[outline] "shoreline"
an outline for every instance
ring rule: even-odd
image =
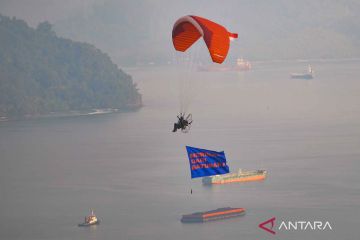
[[[17,117],[12,117],[0,116],[0,123],[3,122],[19,121],[24,120],[49,119],[47,118],[59,118],[74,117],[85,116],[102,115],[115,113],[126,112],[135,112],[139,110],[143,107],[143,104],[139,105],[132,105],[127,107],[121,108],[97,108],[85,110],[75,110],[59,112],[52,112],[44,114],[28,114],[23,116]]]

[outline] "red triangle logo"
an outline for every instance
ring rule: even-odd
[[[257,226],[260,226],[258,227],[270,233],[275,235],[276,234],[275,231],[272,230],[275,224],[275,220],[276,218],[274,217],[266,221],[261,223]],[[269,225],[270,223],[270,228],[265,225]]]

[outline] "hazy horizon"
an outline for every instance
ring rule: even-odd
[[[321,0],[315,1],[286,1],[282,0],[268,1],[229,0],[220,2],[216,1],[188,1],[140,0],[135,2],[110,0],[94,1],[50,1],[33,0],[29,1],[0,1],[0,13],[24,19],[31,25],[35,26],[40,22],[46,20],[53,24],[57,34],[75,40],[91,43],[105,52],[119,65],[128,65],[147,64],[151,62],[160,63],[165,63],[172,60],[174,53],[171,41],[171,28],[176,19],[184,15],[191,14],[203,16],[222,24],[230,30],[239,34],[239,39],[233,43],[226,63],[232,63],[238,56],[253,60],[293,59],[342,58],[349,58],[360,57],[360,3],[354,0],[330,1]],[[207,51],[201,51],[201,60],[207,60]]]

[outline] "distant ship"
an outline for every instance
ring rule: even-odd
[[[309,64],[308,68],[308,72],[306,73],[293,73],[289,76],[291,76],[291,78],[296,79],[312,79],[313,77],[313,70],[311,66]]]
[[[91,211],[91,215],[85,217],[85,219],[84,223],[78,224],[79,227],[83,227],[95,225],[99,225],[100,224],[100,220],[96,217],[92,209]]]
[[[251,64],[250,62],[243,59],[244,58],[239,58],[238,60],[237,58],[237,62],[236,64],[233,68],[234,71],[246,71],[251,69]]]
[[[260,181],[265,179],[267,174],[266,170],[245,171],[243,171],[239,169],[238,173],[232,173],[220,175],[211,176],[202,178],[202,181],[204,185],[218,184],[222,184],[238,182]]]
[[[237,59],[236,65],[232,66],[222,64],[220,65],[218,64],[214,65],[216,64],[205,66],[200,66],[198,67],[198,71],[207,71],[205,72],[212,71],[247,71],[251,69],[251,65],[250,62],[247,61],[242,58],[238,58],[240,59]]]
[[[232,218],[245,215],[245,209],[243,208],[233,208],[228,207],[224,208],[219,208],[215,210],[204,212],[197,212],[192,214],[184,215],[182,217],[180,222],[187,223],[205,222],[209,221],[220,220],[230,218]]]

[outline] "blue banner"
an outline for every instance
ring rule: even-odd
[[[224,174],[229,173],[229,168],[226,163],[225,152],[219,152],[203,149],[186,146],[189,162],[190,164],[191,178],[195,178],[207,176]]]

